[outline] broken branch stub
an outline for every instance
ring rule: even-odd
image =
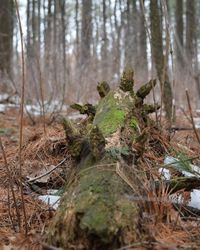
[[[95,116],[96,111],[95,107],[91,104],[87,103],[88,104],[81,105],[77,103],[73,103],[75,104],[70,105],[71,108],[76,110],[80,112],[80,114],[85,114],[92,118]]]
[[[145,84],[136,92],[136,96],[143,99],[149,94],[151,90],[155,87],[156,83],[156,79],[152,80],[151,80]]]
[[[101,81],[103,82],[98,83],[97,88],[97,90],[101,98],[105,97],[109,92],[110,91],[110,87],[108,83],[105,81]]]
[[[124,71],[123,72],[122,76],[120,80],[120,86],[119,84],[120,89],[124,91],[125,92],[129,91],[130,92],[134,91],[133,90],[134,82],[133,76],[134,78],[134,72],[132,68],[130,67],[126,67]]]

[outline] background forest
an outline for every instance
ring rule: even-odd
[[[41,102],[41,98],[48,104],[53,102],[57,110],[64,103],[79,102],[84,101],[95,102],[96,98],[95,90],[98,81],[107,80],[113,87],[118,81],[125,65],[130,65],[134,67],[136,88],[151,78],[158,78],[160,83],[155,92],[156,101],[162,100],[168,115],[172,114],[172,102],[178,107],[185,105],[185,88],[188,88],[195,108],[199,108],[200,92],[199,50],[200,40],[199,19],[200,1],[191,0],[80,0],[19,0],[19,8],[22,24],[26,61],[26,102]],[[0,86],[2,92],[20,93],[21,65],[21,50],[19,29],[13,0],[0,0],[0,6]]]

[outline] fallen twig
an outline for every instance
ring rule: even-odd
[[[43,174],[36,177],[30,180],[29,180],[25,182],[30,183],[34,182],[39,179],[51,173],[56,169],[62,165],[68,158],[65,158],[52,169]]]
[[[178,131],[183,131],[190,130],[194,130],[192,128],[182,127],[170,127],[165,130],[167,130],[171,132]]]

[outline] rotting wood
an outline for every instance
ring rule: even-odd
[[[70,181],[66,188],[56,215],[47,233],[46,240],[48,244],[65,249],[80,245],[85,249],[108,249],[118,247],[135,242],[140,234],[137,227],[139,211],[137,202],[129,200],[126,195],[133,193],[133,189],[124,180],[118,173],[116,169],[119,157],[132,164],[136,164],[139,159],[142,155],[144,150],[137,150],[143,148],[148,139],[148,134],[146,128],[153,123],[148,117],[149,112],[154,112],[159,106],[148,105],[143,103],[144,99],[155,85],[155,81],[146,84],[135,93],[133,89],[134,82],[133,77],[133,71],[128,67],[123,73],[119,88],[114,90],[104,91],[97,106],[93,121],[88,121],[84,128],[77,127],[65,118],[63,124],[65,130],[69,151],[77,164],[77,175],[74,181]],[[133,185],[139,185],[136,180]]]

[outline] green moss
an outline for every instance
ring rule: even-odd
[[[105,115],[104,119],[99,125],[100,128],[103,132],[105,136],[107,136],[115,132],[120,125],[121,124],[122,124],[125,118],[125,113],[123,111],[117,110],[111,110],[110,112]]]
[[[92,204],[94,199],[96,200],[101,198],[102,199],[106,199],[107,194],[109,193],[109,189],[112,184],[113,186],[113,184],[109,182],[113,175],[113,171],[99,169],[98,168],[94,169],[85,169],[85,171],[81,173],[80,184],[80,192],[77,197],[77,201],[80,200],[77,203],[77,208],[79,212],[82,212],[83,205],[79,206],[81,201]],[[86,197],[87,201],[84,201]],[[86,172],[90,171],[89,172],[89,173]]]
[[[91,206],[91,209],[87,210],[82,219],[81,218],[80,227],[82,229],[86,229],[87,231],[89,228],[91,233],[96,233],[101,237],[103,242],[109,242],[113,235],[111,233],[109,224],[110,224],[111,215],[112,215],[110,210],[109,209],[103,201],[99,200],[100,201],[96,202],[94,206]]]
[[[113,175],[112,171],[108,171],[100,169],[93,169],[90,173],[86,173],[81,176],[79,190],[81,191],[76,195],[75,208],[77,213],[80,214],[79,223],[81,229],[86,229],[89,233],[93,233],[98,235],[106,242],[110,240],[111,230],[110,232],[111,225],[116,224],[112,219],[112,213],[115,202],[115,196],[111,192],[113,184],[109,182]]]
[[[134,129],[137,129],[138,125],[138,120],[137,122],[136,118],[132,118],[130,121],[130,127]]]
[[[133,104],[133,100],[130,94],[129,93],[125,93],[119,89],[116,91],[111,91],[101,100],[100,100],[94,120],[93,125],[98,125],[104,136],[105,137],[109,136],[117,130],[119,126],[122,126],[125,120],[126,114],[128,110]]]
[[[131,219],[136,210],[134,208],[132,202],[124,198],[120,199],[124,193],[124,183],[114,171],[107,169],[106,162],[103,167],[99,168],[98,167],[90,168],[86,168],[80,173],[78,189],[76,189],[76,194],[74,197],[74,208],[78,217],[79,225],[82,230],[87,231],[87,235],[98,235],[104,243],[110,242],[112,238],[116,236],[122,225],[129,225],[131,228]],[[71,194],[70,195],[68,191],[68,199],[70,198]],[[117,201],[122,200],[123,199],[123,203]]]

